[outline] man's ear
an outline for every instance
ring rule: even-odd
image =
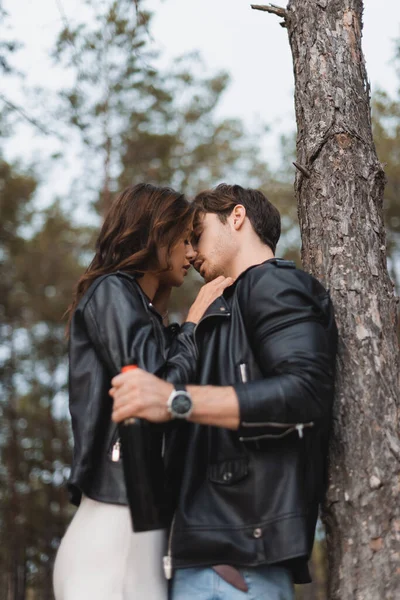
[[[232,227],[237,231],[241,229],[245,220],[246,216],[246,210],[244,206],[240,204],[239,204],[234,207],[234,208],[229,218],[231,222]]]

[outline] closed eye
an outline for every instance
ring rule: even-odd
[[[200,232],[193,232],[190,241],[193,247],[197,246],[200,240],[202,233]]]

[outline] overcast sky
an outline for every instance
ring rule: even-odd
[[[293,104],[293,79],[291,55],[286,30],[281,28],[278,17],[250,9],[250,0],[149,0],[145,5],[155,13],[152,31],[154,40],[168,58],[197,49],[201,52],[209,69],[225,69],[231,74],[231,84],[219,108],[220,116],[237,116],[245,120],[254,131],[261,120],[273,126],[265,147],[267,158],[272,162],[276,149],[277,137],[280,132],[293,130],[295,126]],[[78,19],[83,4],[77,0],[4,0],[4,5],[10,15],[16,37],[24,41],[25,47],[19,60],[22,69],[28,73],[27,83],[32,84],[43,81],[59,83],[60,75],[49,66],[46,56],[54,38],[54,31],[59,29],[61,23],[60,6],[72,25]],[[363,47],[373,91],[378,85],[393,94],[397,84],[392,61],[395,50],[395,38],[400,36],[400,0],[365,0]],[[16,140],[9,147],[10,156],[24,155],[36,144],[42,143],[35,139],[24,145]],[[16,87],[4,80],[0,84],[0,90],[13,99],[22,100]]]
[[[286,30],[280,27],[277,16],[250,9],[250,0],[203,0],[199,1],[177,0],[150,0],[149,5],[155,10],[154,36],[169,56],[198,47],[210,67],[226,69],[232,75],[232,84],[220,108],[226,114],[238,115],[249,120],[261,117],[280,127],[284,128],[293,124],[293,74],[291,55]],[[363,47],[367,63],[368,74],[374,89],[378,85],[392,92],[396,89],[393,66],[389,65],[395,50],[394,38],[400,37],[400,0],[365,0]]]

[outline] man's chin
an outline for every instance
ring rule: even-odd
[[[222,273],[212,272],[203,272],[202,275],[206,283],[208,283],[214,280],[218,277],[222,275]]]
[[[207,283],[208,283],[214,279],[216,278],[212,275],[212,274],[205,270],[201,270],[200,274],[203,278],[206,284]]]

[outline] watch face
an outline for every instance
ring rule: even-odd
[[[191,410],[192,406],[192,402],[189,396],[183,392],[173,398],[171,409],[172,408],[173,412],[179,415],[185,415]]]

